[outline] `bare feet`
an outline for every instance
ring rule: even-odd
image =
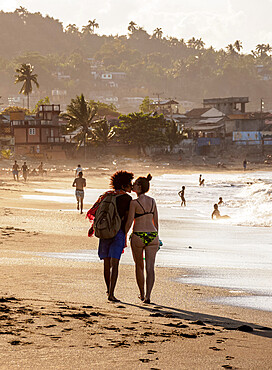
[[[113,296],[112,297],[108,297],[108,300],[112,302],[120,302],[120,300]]]
[[[144,298],[143,303],[150,304],[150,299],[145,299]]]
[[[139,294],[138,297],[141,301],[144,301],[144,297]]]

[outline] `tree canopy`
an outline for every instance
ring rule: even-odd
[[[98,77],[99,73],[124,72],[125,78],[109,88],[111,95],[116,97],[145,96],[153,97],[155,92],[162,92],[165,97],[174,97],[178,100],[189,100],[200,104],[203,98],[226,96],[250,96],[251,104],[256,103],[256,110],[259,105],[259,98],[264,95],[267,101],[272,100],[272,47],[263,39],[250,54],[243,53],[243,40],[236,40],[218,50],[205,46],[205,41],[192,35],[188,40],[166,35],[158,23],[152,35],[132,20],[128,25],[127,35],[99,35],[95,33],[99,26],[96,19],[90,20],[80,29],[74,22],[64,28],[61,21],[40,13],[32,13],[21,7],[12,12],[0,12],[0,72],[2,101],[7,102],[7,97],[16,94],[17,90],[13,85],[14,70],[25,64],[34,65],[39,81],[42,96],[50,96],[55,88],[66,92],[67,102],[81,90],[86,97],[97,99],[104,94],[105,87]]]

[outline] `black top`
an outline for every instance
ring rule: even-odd
[[[125,226],[127,219],[130,203],[132,199],[132,197],[131,196],[127,194],[122,194],[124,195],[119,195],[116,200],[117,210],[122,221],[121,225],[121,229],[125,232]]]
[[[153,198],[152,201],[151,210],[149,212],[145,211],[144,207],[142,205],[137,198],[136,200],[141,207],[143,209],[144,213],[136,213],[135,211],[135,216],[133,217],[137,218],[148,214],[154,214],[154,209],[152,212],[153,206]]]

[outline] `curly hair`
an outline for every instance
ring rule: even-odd
[[[134,174],[130,172],[124,171],[117,171],[111,176],[110,183],[110,187],[116,190],[122,189],[124,187],[131,185],[131,182],[134,177]]]
[[[152,178],[151,174],[148,174],[147,177],[140,177],[136,179],[138,180],[136,180],[139,186],[141,186],[141,190],[143,194],[149,191],[150,183],[150,182]]]

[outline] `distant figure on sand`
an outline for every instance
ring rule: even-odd
[[[206,180],[202,179],[202,174],[200,174],[199,179],[199,186],[204,186],[204,181]]]
[[[38,171],[39,175],[44,176],[42,175],[46,172],[43,167],[43,163],[42,161],[38,167]]]
[[[218,205],[223,205],[224,203],[222,197],[219,197],[219,200]]]
[[[22,167],[24,181],[26,182],[28,173],[28,167],[26,163],[25,161]]]
[[[137,194],[138,198],[131,201],[129,211],[128,218],[125,229],[126,234],[134,221],[133,232],[131,235],[131,248],[135,264],[136,280],[140,293],[139,298],[145,303],[150,303],[151,292],[155,281],[155,273],[154,269],[156,254],[159,248],[158,225],[158,215],[156,203],[154,199],[146,195],[149,189],[151,177],[150,173],[147,177],[139,177],[134,183],[132,190]],[[146,292],[145,289],[144,264],[143,253],[145,253],[146,285]]]
[[[227,215],[225,215],[221,216],[219,211],[218,208],[218,204],[214,204],[214,211],[212,213],[211,217],[213,220],[215,216],[216,219],[220,219],[224,218],[222,219],[231,218]]]
[[[99,258],[104,260],[104,277],[107,288],[108,300],[112,302],[120,302],[115,296],[114,293],[118,275],[119,261],[126,244],[125,226],[127,219],[130,203],[132,199],[128,193],[130,193],[132,188],[132,181],[134,174],[126,171],[118,171],[112,175],[110,185],[114,189],[103,194],[92,207],[87,214],[91,221],[94,214],[94,226],[95,234],[97,237],[98,225],[100,219],[102,227],[103,221],[99,216],[100,214],[101,216],[100,207],[106,211],[104,205],[111,203],[114,196],[118,215],[119,215],[121,221],[120,228],[114,236],[110,238],[105,238],[99,237],[99,245],[98,252]],[[88,235],[92,235],[92,231],[90,230]],[[108,210],[108,214],[110,214],[109,209]],[[114,221],[113,218],[110,219]]]
[[[243,164],[244,171],[246,171],[247,165],[247,161],[248,160],[244,159]]]
[[[77,206],[77,210],[81,209],[80,210],[81,215],[83,212],[83,207],[84,191],[84,187],[86,187],[86,180],[83,176],[82,172],[79,172],[79,177],[75,178],[75,179],[72,185],[74,187],[76,187],[75,196],[76,194]]]
[[[16,159],[12,168],[12,170],[13,176],[15,181],[19,181],[18,173],[19,169],[19,164],[18,166]]]
[[[78,166],[75,171],[75,177],[78,177],[80,172],[84,173],[83,172],[83,170],[80,164],[78,164]]]
[[[185,193],[185,186],[182,186],[182,190],[178,192],[179,197],[180,195],[181,201],[181,206],[184,206],[182,205],[186,206]]]

